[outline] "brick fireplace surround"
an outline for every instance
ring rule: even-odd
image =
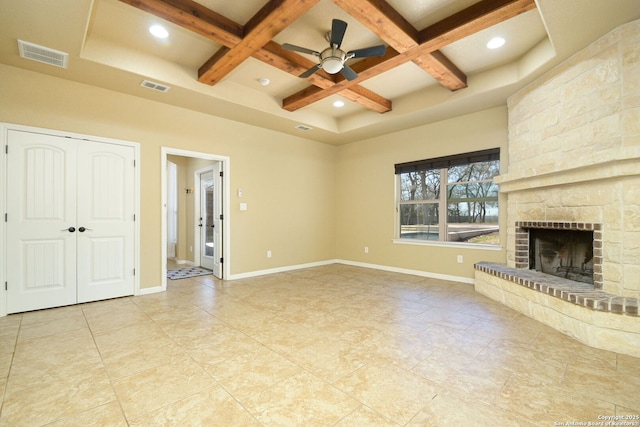
[[[602,224],[585,223],[565,222],[529,221],[516,221],[515,238],[515,267],[519,269],[530,269],[529,248],[530,242],[529,229],[564,230],[587,231],[593,231],[593,287],[586,287],[590,289],[603,289],[602,263],[603,255],[602,246],[603,242],[602,237]]]
[[[640,292],[640,20],[618,27],[508,99],[509,133],[508,172],[497,177],[507,217],[507,264],[476,263],[475,286],[477,291],[592,346],[640,357],[640,317],[638,311]],[[524,248],[526,228],[549,226],[594,230],[594,284],[576,282],[529,269],[528,250]]]

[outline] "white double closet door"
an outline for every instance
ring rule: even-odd
[[[13,130],[8,131],[6,246],[7,312],[12,313],[93,301],[133,294],[135,285],[135,196],[135,147]]]

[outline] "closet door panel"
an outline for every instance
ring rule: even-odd
[[[134,294],[134,196],[134,149],[130,147],[103,143],[87,142],[80,145],[78,151],[78,256],[78,302],[85,302]]]
[[[76,158],[75,141],[55,136],[12,130],[8,134],[7,175],[7,290],[8,312],[13,313],[76,303]]]

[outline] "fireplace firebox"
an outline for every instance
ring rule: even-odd
[[[516,221],[516,268],[534,270],[555,276],[579,282],[591,284],[597,289],[602,289],[602,224],[588,223],[562,222],[528,221]]]
[[[538,271],[571,280],[593,284],[593,231],[581,230],[568,230],[540,229],[532,228],[529,232],[529,268]]]

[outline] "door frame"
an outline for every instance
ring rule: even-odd
[[[230,228],[230,208],[229,204],[230,172],[230,157],[214,154],[180,149],[162,146],[161,151],[161,227],[162,232],[161,241],[161,263],[162,267],[161,286],[161,291],[166,291],[167,285],[167,267],[166,263],[167,255],[167,232],[166,228],[167,202],[167,178],[166,171],[167,155],[173,155],[215,161],[220,162],[220,168],[223,173],[222,204],[223,221],[222,228],[222,237],[224,243],[220,255],[224,260],[222,268],[223,278],[227,280],[230,276],[231,267],[230,244],[231,239]]]
[[[11,130],[20,131],[85,140],[102,143],[106,143],[133,147],[135,163],[134,174],[134,212],[136,220],[134,224],[134,268],[136,273],[134,277],[134,295],[140,295],[140,171],[141,167],[140,154],[140,144],[136,142],[102,137],[97,136],[37,127],[0,122],[0,146],[7,147],[8,132]],[[0,258],[2,265],[0,272],[0,313],[0,317],[7,316],[7,293],[5,289],[6,277],[6,228],[7,224],[4,220],[0,229]],[[7,157],[5,149],[1,149],[0,154],[0,212],[6,213],[6,197],[7,193],[6,168]]]

